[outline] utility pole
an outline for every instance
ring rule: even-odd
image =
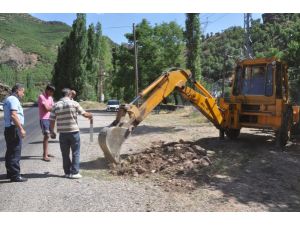
[[[246,57],[247,58],[253,58],[253,53],[251,45],[252,43],[250,35],[250,22],[252,19],[252,14],[250,13],[244,13],[244,29],[245,33],[244,48],[245,49],[244,54]]]
[[[136,38],[135,25],[133,22],[133,30],[134,44],[134,48],[135,64],[135,76],[136,92],[136,96],[138,96],[139,90],[138,81],[139,83],[138,72],[138,64],[137,53],[138,55],[137,49]]]
[[[102,92],[104,92],[103,88],[104,90],[103,85],[104,77],[105,73],[103,69],[103,63],[101,59],[100,64],[99,76],[98,83],[98,88],[99,102],[104,102],[104,93]]]
[[[226,52],[224,55],[223,63],[223,67],[222,82],[222,97],[223,99],[225,95],[224,91],[225,93],[225,75],[226,71],[225,73],[226,63]]]
[[[222,95],[221,95],[223,99],[225,96],[225,85],[226,69],[226,63],[228,59],[228,48],[227,50],[226,46],[224,46],[223,59],[223,64],[222,79]],[[225,38],[226,37],[224,33],[222,36],[222,39],[223,43],[226,43]]]

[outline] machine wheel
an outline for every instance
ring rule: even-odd
[[[290,106],[288,106],[286,112],[281,116],[283,117],[282,120],[281,128],[277,131],[276,132],[276,145],[279,147],[284,147],[287,143],[289,139],[290,141],[292,127],[293,121],[293,114],[292,107]]]
[[[225,137],[225,133],[224,129],[219,129],[219,140],[223,140],[225,139],[224,135]]]
[[[298,123],[293,126],[292,127],[291,134],[294,135],[299,135],[300,133],[300,123]]]
[[[233,140],[237,139],[240,133],[240,129],[233,129],[227,128],[229,129],[225,129],[225,133],[228,138],[232,140]]]

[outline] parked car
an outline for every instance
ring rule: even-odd
[[[119,106],[120,104],[119,100],[117,100],[111,99],[113,100],[108,100],[107,105],[106,111],[117,111],[119,110]]]
[[[4,103],[0,102],[0,111],[3,111],[3,104]]]

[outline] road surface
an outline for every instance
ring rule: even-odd
[[[25,122],[26,137],[23,142],[23,149],[26,151],[31,151],[28,148],[29,143],[33,142],[37,140],[41,140],[42,139],[41,130],[40,132],[38,109],[37,107],[32,107],[28,108],[24,108]],[[4,136],[4,121],[3,117],[0,117],[0,125],[1,123],[0,132],[0,158],[3,158],[5,154],[6,148],[6,146]]]
[[[38,120],[37,108],[28,108],[25,112],[26,123],[25,128],[27,133],[22,150],[21,167],[21,174],[28,178],[28,182],[22,183],[11,183],[6,178],[5,162],[4,158],[5,150],[5,142],[3,138],[3,118],[2,120],[0,140],[1,145],[0,156],[0,211],[31,211],[55,212],[76,211],[150,211],[154,210],[163,211],[170,210],[171,205],[174,211],[179,208],[178,205],[182,200],[176,200],[176,196],[172,197],[166,196],[162,190],[147,183],[141,183],[137,181],[132,181],[109,175],[105,161],[97,143],[97,138],[96,134],[102,127],[110,124],[115,117],[114,113],[94,112],[94,125],[95,133],[94,142],[90,144],[89,137],[89,124],[88,120],[80,116],[78,120],[81,136],[81,173],[84,177],[79,180],[68,179],[63,177],[62,160],[58,140],[51,140],[49,144],[49,152],[55,156],[50,162],[46,162],[42,161],[42,138]],[[151,204],[160,202],[164,203],[160,208]]]

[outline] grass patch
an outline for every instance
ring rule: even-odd
[[[106,170],[87,170],[81,169],[81,174],[85,177],[90,177],[95,179],[98,180],[111,181],[119,179],[119,178],[114,176],[111,174],[110,174],[108,169]]]
[[[101,103],[93,101],[83,101],[81,102],[80,103],[80,104],[84,109],[89,110],[102,110],[106,109],[106,105],[105,103]]]
[[[145,121],[154,125],[155,124],[162,125],[166,125],[170,123],[170,119],[172,119],[172,121],[176,121],[176,125],[189,126],[198,125],[202,123],[206,123],[209,122],[198,110],[193,107],[188,106],[181,109],[179,109],[173,112],[171,111],[161,111],[157,114],[153,113],[148,116]]]

